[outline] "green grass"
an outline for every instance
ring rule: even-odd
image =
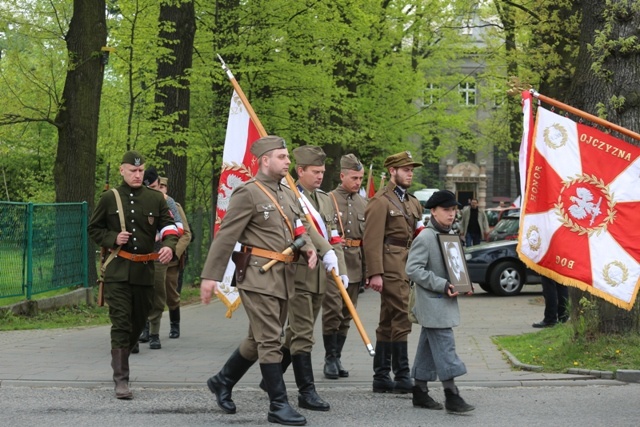
[[[615,371],[619,369],[640,369],[640,335],[599,335],[590,339],[580,338],[574,338],[574,330],[571,325],[565,324],[535,332],[516,336],[502,336],[493,338],[494,342],[502,349],[506,349],[521,362],[527,364],[542,366],[544,372],[565,372],[570,368],[610,371]]]
[[[9,312],[3,314],[0,311],[0,331],[42,329],[69,328],[99,326],[109,324],[108,310],[107,306],[102,307],[84,304],[76,307],[72,307],[62,308],[55,311],[40,313],[34,316],[19,316]],[[193,286],[184,286],[182,290],[181,299],[181,305],[185,305],[192,304],[199,301],[199,287]],[[5,305],[10,305],[5,301],[11,298],[1,299],[0,304]],[[57,290],[57,294],[68,292],[68,290]],[[15,302],[24,301],[23,297]],[[38,298],[42,298],[46,294],[41,294]]]

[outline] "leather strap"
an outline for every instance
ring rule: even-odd
[[[401,239],[390,237],[385,237],[384,239],[384,243],[389,244],[395,246],[404,247],[408,249],[411,247],[412,241],[413,240],[407,239]]]
[[[336,213],[340,227],[340,235],[344,237],[344,228],[341,219],[340,211],[337,204],[337,201],[333,192],[330,192],[329,194],[333,200]]]
[[[117,256],[121,257],[134,262],[145,262],[154,261],[158,259],[160,255],[157,253],[141,254],[135,254],[122,250],[117,251]],[[112,254],[116,252],[115,250]]]
[[[362,245],[362,240],[358,239],[345,239],[343,244],[347,247],[361,247]]]
[[[124,217],[124,213],[121,199],[119,194],[116,188],[111,189],[114,194],[119,216],[121,228],[121,231],[126,231],[125,221]],[[103,276],[107,266],[118,254],[123,246],[121,245],[114,250],[111,250],[109,257],[105,261],[100,268],[101,274]]]
[[[291,223],[288,218],[285,214],[273,195],[258,181],[254,180],[253,182],[265,193],[274,204],[282,216],[286,223],[290,231],[293,240],[295,240],[296,237],[294,233],[294,229]]]
[[[268,250],[243,245],[241,249],[243,253],[244,252],[248,252],[253,255],[278,261],[288,263],[292,262],[296,259],[294,255],[287,255],[280,253]]]

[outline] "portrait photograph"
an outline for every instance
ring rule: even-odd
[[[460,238],[458,235],[448,234],[438,234],[442,255],[449,277],[450,283],[454,285],[457,292],[462,293],[470,292],[473,290],[468,271]]]

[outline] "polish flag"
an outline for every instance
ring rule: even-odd
[[[369,199],[373,197],[376,193],[373,177],[372,170],[372,163],[370,166],[367,182],[366,189],[367,187],[366,193],[366,197]]]

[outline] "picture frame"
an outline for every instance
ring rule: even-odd
[[[473,289],[465,259],[461,240],[459,235],[455,234],[438,234],[438,238],[443,259],[449,278],[450,283],[455,286],[455,291],[463,294],[474,291]]]

